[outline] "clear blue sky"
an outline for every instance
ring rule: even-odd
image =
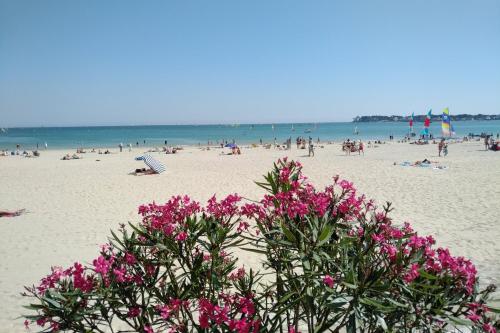
[[[425,113],[431,106],[437,113],[449,105],[451,113],[500,113],[500,1],[423,0],[309,1],[238,1],[108,1],[100,0],[48,1],[0,0],[0,127],[12,126],[231,123],[350,121],[355,115]]]

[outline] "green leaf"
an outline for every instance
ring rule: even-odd
[[[438,278],[434,275],[429,273],[423,269],[421,269],[419,270],[420,276],[421,276],[427,279],[434,280]]]
[[[318,239],[318,246],[320,246],[327,242],[330,238],[333,232],[333,229],[331,225],[326,225],[322,231]]]
[[[260,254],[267,254],[267,251],[265,250],[261,250],[253,248],[240,248],[243,250],[252,252]]]
[[[390,311],[394,309],[392,308],[394,307],[385,305],[373,299],[373,298],[366,297],[364,298],[360,298],[360,303],[370,306],[376,307],[378,309],[382,311]]]
[[[348,283],[344,281],[340,283],[348,288],[352,289],[356,289],[359,287],[353,284],[349,283]]]
[[[294,235],[290,230],[286,228],[286,227],[282,222],[281,227],[283,231],[283,232],[288,240],[293,243],[296,243],[296,239]]]
[[[460,318],[453,316],[447,316],[448,319],[452,322],[459,325],[470,326],[473,324],[472,321]]]
[[[500,309],[499,308],[491,307],[489,304],[488,307],[489,311],[493,312],[494,313],[500,313]]]
[[[60,308],[62,307],[60,303],[50,298],[46,297],[42,297],[42,300],[48,303],[54,307],[59,309]]]

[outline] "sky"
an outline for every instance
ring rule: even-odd
[[[275,0],[182,1],[24,0],[0,0],[0,127],[177,124],[257,123],[350,121],[357,115],[392,115],[425,114],[430,107],[437,113],[448,106],[452,114],[467,113],[500,114],[500,0],[375,0],[317,1]]]

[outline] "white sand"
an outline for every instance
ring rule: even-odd
[[[220,197],[233,192],[255,200],[262,192],[252,181],[261,180],[261,176],[271,168],[273,161],[286,155],[303,163],[305,174],[319,187],[326,185],[335,174],[354,182],[359,191],[381,204],[390,200],[394,205],[393,217],[399,222],[410,221],[419,232],[434,235],[440,246],[450,247],[454,255],[461,255],[471,258],[478,268],[482,284],[500,281],[500,153],[485,151],[481,142],[449,145],[450,156],[439,159],[436,145],[418,146],[394,143],[367,149],[365,156],[345,156],[338,145],[330,145],[316,151],[316,157],[308,159],[306,151],[293,149],[289,152],[259,148],[243,149],[242,156],[220,156],[220,149],[206,151],[190,148],[173,155],[153,154],[167,166],[167,172],[160,175],[136,177],[127,173],[144,165],[133,158],[142,152],[137,150],[109,155],[85,154],[83,159],[67,161],[58,160],[68,151],[42,151],[41,158],[0,157],[0,210],[27,209],[29,213],[13,218],[0,218],[0,332],[23,332],[22,319],[15,318],[28,311],[20,307],[28,301],[19,295],[25,285],[36,283],[47,273],[52,265],[67,266],[76,261],[90,262],[98,253],[98,245],[106,242],[110,227],[116,229],[121,222],[138,221],[137,206],[154,200],[163,203],[173,194],[188,194],[196,200],[205,201],[214,193]],[[392,162],[421,160],[425,158],[439,161],[449,169],[443,170],[396,166]],[[258,260],[247,253],[240,257],[247,265],[256,264]]]

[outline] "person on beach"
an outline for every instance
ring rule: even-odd
[[[124,151],[123,150],[123,143],[120,143],[119,146],[120,152]]]
[[[309,137],[309,148],[308,155],[310,158],[311,154],[314,158],[314,148],[313,144],[312,139],[313,138]]]
[[[448,144],[444,143],[443,148],[443,154],[445,158],[448,154]]]
[[[489,146],[489,137],[487,134],[484,138],[485,151],[486,150],[488,150]]]
[[[358,153],[360,156],[362,151],[363,155],[364,155],[364,146],[361,140],[359,140]]]
[[[45,144],[45,150],[47,150],[48,146],[46,141]]]
[[[442,138],[438,145],[438,155],[440,158],[441,154],[441,153],[445,144],[445,140],[443,139]]]

